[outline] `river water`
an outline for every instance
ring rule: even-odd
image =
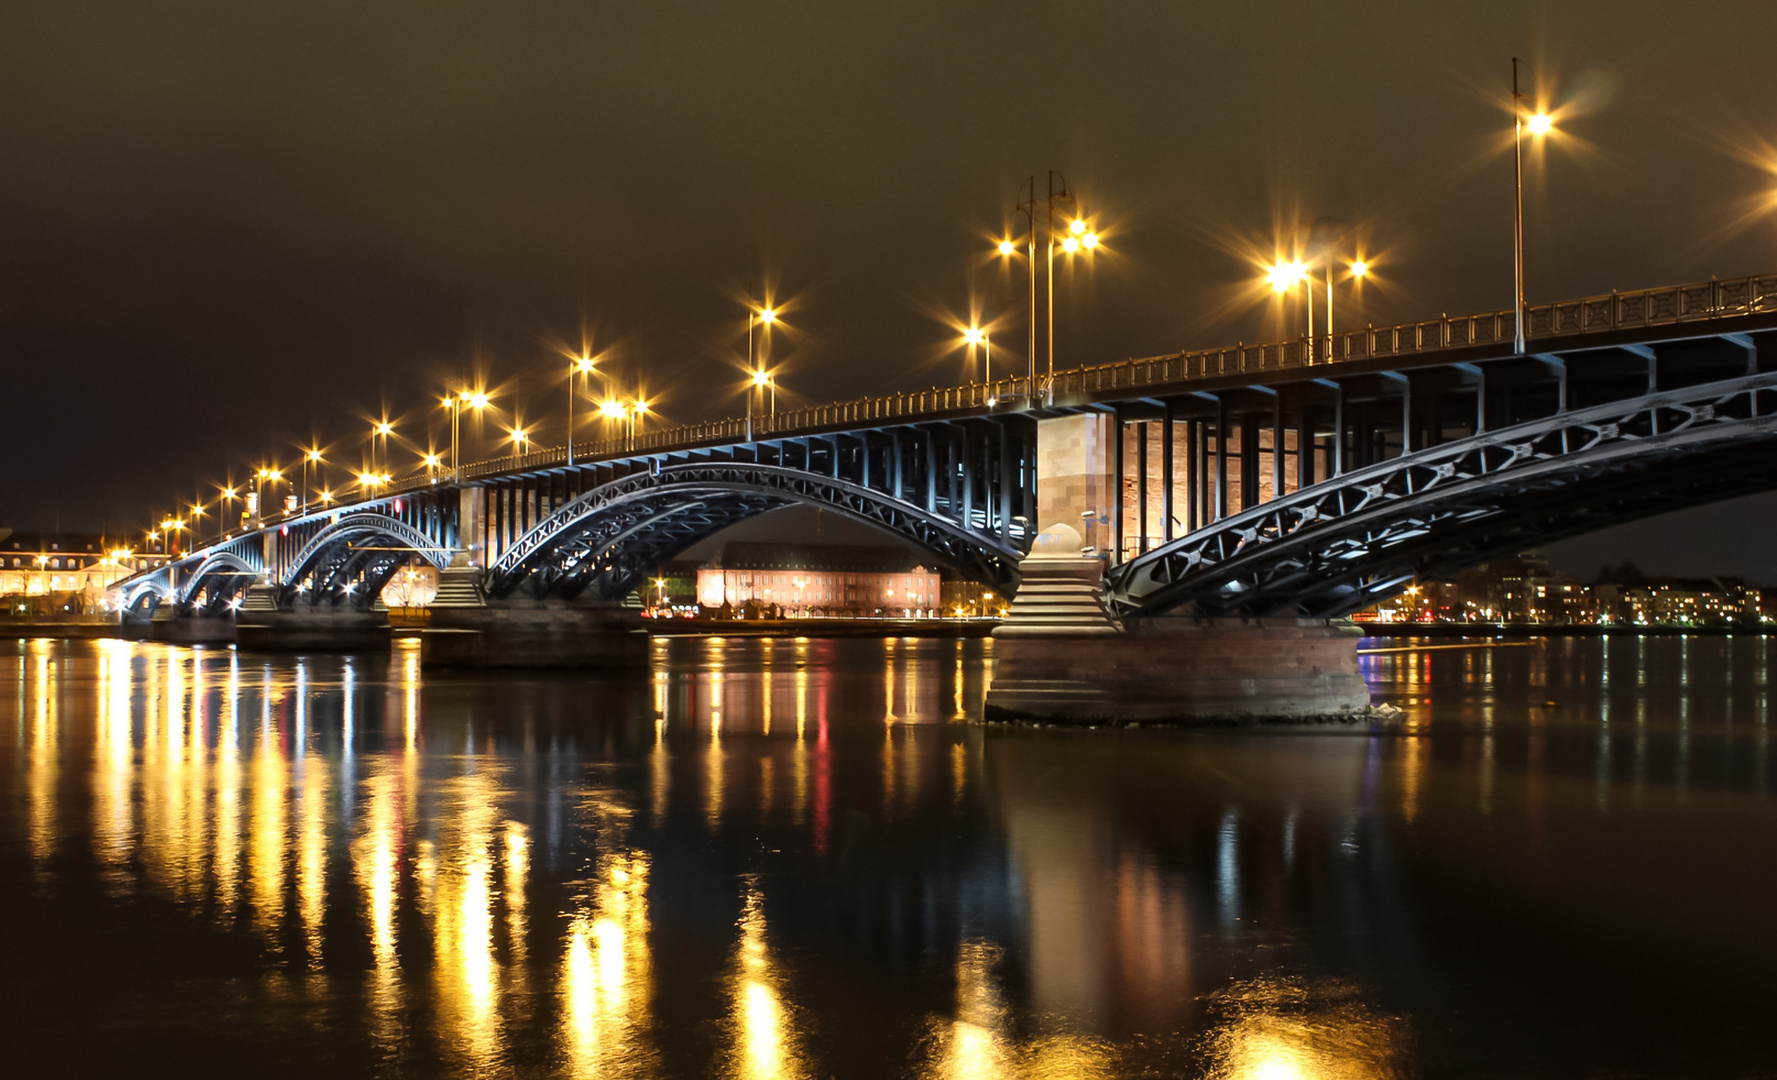
[[[664,639],[646,676],[420,673],[415,657],[264,656],[113,641],[7,643],[0,655],[0,1046],[5,1075],[992,1077],[1777,1076],[1777,820],[1767,697],[1777,639],[1744,636],[1560,639],[1500,647],[1379,653],[1364,661],[1376,697],[1406,710],[1402,729],[1021,730],[975,724],[992,667],[991,641]]]

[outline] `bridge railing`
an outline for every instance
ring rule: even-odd
[[[1153,356],[1056,372],[1052,379],[1020,377],[782,410],[748,419],[739,417],[645,430],[633,436],[574,443],[574,460],[587,462],[736,442],[747,438],[809,436],[862,423],[926,419],[1015,406],[1036,396],[1065,400],[1091,394],[1231,376],[1242,376],[1507,343],[1514,337],[1513,312],[1506,310],[1343,332],[1333,335]],[[1777,278],[1774,274],[1623,292],[1526,307],[1526,337],[1534,341],[1573,335],[1777,312]],[[466,464],[460,472],[466,481],[567,464],[565,445]],[[451,482],[451,470],[435,470],[404,477],[365,501],[374,501]],[[268,516],[266,524],[283,521],[283,516]]]

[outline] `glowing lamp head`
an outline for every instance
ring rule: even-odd
[[[1280,262],[1267,269],[1266,275],[1269,283],[1275,292],[1284,292],[1306,276],[1306,266],[1298,260],[1287,263]]]
[[[392,424],[386,421],[382,421],[375,425],[375,430],[377,434],[384,436],[390,435],[393,431]]]
[[[306,460],[312,463],[319,463],[322,458],[319,450],[312,449],[305,452]]]
[[[479,410],[487,407],[489,403],[488,395],[481,393],[477,393],[470,396],[469,401],[470,405],[475,409]]]
[[[976,327],[971,327],[965,330],[963,336],[966,343],[972,346],[980,344],[984,337],[983,331]]]
[[[766,372],[761,370],[753,372],[751,379],[752,384],[756,386],[764,386],[768,384],[770,380],[770,375]]]
[[[777,314],[774,309],[767,307],[759,310],[759,317],[761,322],[767,325],[773,324],[777,318]]]
[[[1086,232],[1087,227],[1086,222],[1082,219],[1075,219],[1070,223],[1069,228],[1070,232],[1076,236],[1081,235]]]
[[[1093,250],[1098,246],[1099,240],[1098,235],[1094,232],[1088,232],[1082,238],[1082,244],[1088,250]]]
[[[424,464],[429,468],[436,468],[440,463],[440,455],[430,453],[423,456]]]
[[[1010,239],[1000,241],[997,247],[998,252],[1003,256],[1010,256],[1014,254],[1016,250],[1014,243]]]
[[[1350,264],[1350,271],[1353,277],[1360,279],[1366,277],[1369,271],[1369,266],[1367,262],[1363,260],[1358,260]]]
[[[233,500],[238,497],[237,490],[231,487],[228,487],[223,490],[222,494],[225,499]]]
[[[1080,247],[1080,241],[1074,237],[1070,236],[1063,241],[1062,248],[1064,252],[1071,254],[1077,252]]]
[[[1528,118],[1526,126],[1532,135],[1541,136],[1548,134],[1552,129],[1552,119],[1546,112],[1539,112]]]
[[[633,403],[634,411],[638,414],[646,414],[649,410],[649,403],[644,400],[639,399]]]
[[[607,418],[617,418],[624,415],[625,409],[621,402],[614,399],[606,399],[600,403],[600,413]]]
[[[595,366],[594,358],[587,356],[574,358],[574,366],[577,371],[584,372],[588,372],[594,370]]]

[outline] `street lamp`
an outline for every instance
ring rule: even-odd
[[[595,370],[595,359],[588,355],[570,358],[568,378],[567,411],[567,466],[572,467],[574,462],[573,451],[574,426],[573,407],[576,394],[575,376],[590,373]]]
[[[1312,282],[1308,269],[1300,259],[1287,262],[1279,261],[1265,269],[1267,281],[1273,290],[1279,294],[1285,293],[1299,283],[1304,285],[1304,293],[1307,299],[1307,338],[1311,343],[1313,339],[1313,297]]]
[[[969,348],[968,357],[968,368],[971,373],[974,369],[974,355],[977,345],[982,348],[984,361],[981,380],[984,383],[991,383],[991,344],[988,332],[976,326],[971,326],[963,332],[963,339]]]
[[[489,400],[485,393],[463,390],[454,395],[447,395],[442,400],[443,406],[451,411],[451,462],[454,482],[461,482],[460,456],[460,420],[462,407],[467,406],[478,412],[488,406]]]
[[[1074,215],[1060,244],[1063,254],[1092,253],[1099,247],[1100,237],[1080,212],[1077,199],[1071,191],[1064,175],[1054,169],[1047,172],[1047,189],[1045,227],[1046,249],[1046,328],[1047,336],[1044,402],[1052,405],[1055,362],[1054,333],[1054,257],[1057,244],[1055,221],[1057,203],[1071,207]],[[1029,226],[1030,290],[1030,377],[1032,385],[1032,404],[1035,405],[1036,362],[1035,310],[1036,294],[1034,274],[1036,220],[1035,175],[1027,180],[1028,199],[1014,208],[1016,212],[1024,213]],[[997,247],[1002,255],[1011,255],[1016,249],[1010,240],[1002,240]]]
[[[514,427],[509,429],[509,436],[520,454],[528,452],[529,438],[527,430],[521,427]]]
[[[239,499],[238,490],[232,486],[226,486],[220,489],[219,498],[219,505],[226,507]],[[219,512],[219,526],[218,541],[222,540],[226,535],[225,517]]]
[[[1522,355],[1526,348],[1525,318],[1526,300],[1524,261],[1522,155],[1524,133],[1527,127],[1533,136],[1540,137],[1547,135],[1552,131],[1552,118],[1541,110],[1527,117],[1522,106],[1523,94],[1519,91],[1518,72],[1518,58],[1512,57],[1512,108],[1514,119],[1514,181],[1515,185],[1514,228],[1515,311],[1514,326],[1514,348],[1516,354]]]
[[[309,469],[311,465],[315,465],[319,477],[319,468],[323,460],[320,450],[316,448],[309,448],[304,451],[303,460],[303,473],[301,507],[302,511],[306,514],[310,485]],[[325,477],[320,477],[324,481]]]
[[[747,436],[749,440],[753,437],[754,396],[760,388],[769,384],[770,380],[760,366],[764,356],[768,355],[768,330],[778,320],[778,314],[771,306],[748,307],[748,368],[750,375],[747,406]],[[760,335],[762,340],[759,358],[755,358],[753,329],[756,322],[763,328]],[[775,393],[771,412],[775,412]]]

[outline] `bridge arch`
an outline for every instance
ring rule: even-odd
[[[1107,601],[1125,617],[1184,611],[1204,616],[1345,616],[1392,596],[1417,577],[1447,575],[1505,554],[1655,514],[1777,488],[1777,464],[1770,451],[1777,434],[1777,374],[1767,373],[1697,385],[1573,411],[1443,444],[1335,477],[1237,514],[1114,567],[1107,573]]]
[[[450,553],[424,533],[385,513],[357,512],[341,516],[313,535],[288,562],[278,582],[287,595],[291,590],[306,594],[309,603],[338,603],[350,593],[374,597],[397,567],[416,555],[442,570],[450,561]],[[365,586],[360,593],[355,585],[361,578]]]
[[[507,595],[521,588],[535,595],[576,595],[589,588],[608,600],[626,595],[642,581],[650,568],[699,541],[745,519],[786,506],[801,504],[827,509],[886,531],[930,552],[936,560],[1008,592],[1016,588],[1018,559],[1030,541],[1021,525],[1010,540],[962,524],[901,499],[849,481],[782,466],[719,460],[670,465],[618,478],[563,505],[525,533],[488,568],[486,587],[493,595]]]
[[[225,550],[219,550],[207,555],[177,591],[177,601],[182,606],[193,604],[208,591],[208,601],[205,608],[213,608],[242,591],[260,571],[236,553]]]

